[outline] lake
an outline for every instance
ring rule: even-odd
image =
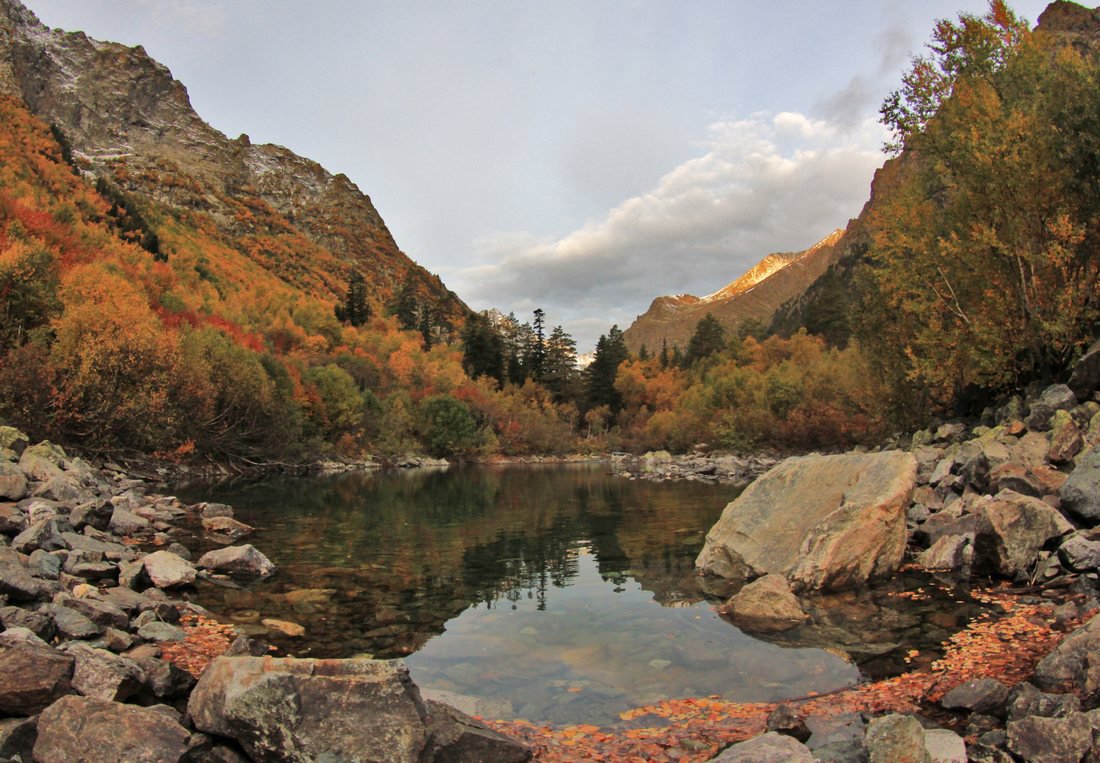
[[[978,605],[953,587],[926,580],[920,597],[898,597],[898,588],[825,598],[814,604],[815,624],[767,641],[747,635],[717,615],[692,570],[706,532],[741,488],[724,483],[632,481],[608,474],[605,466],[587,465],[453,467],[445,470],[385,471],[273,480],[182,491],[184,499],[229,502],[240,520],[258,528],[248,539],[279,565],[274,577],[243,589],[204,583],[195,598],[210,610],[296,656],[404,658],[415,681],[426,691],[461,695],[487,717],[562,723],[609,723],[626,709],[674,697],[718,695],[738,701],[773,701],[826,692],[906,669],[904,657],[915,646],[930,660],[938,643],[976,614]],[[305,637],[287,638],[263,628],[262,619],[290,620],[306,627]]]

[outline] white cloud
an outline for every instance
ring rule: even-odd
[[[739,276],[767,253],[803,249],[853,217],[867,199],[872,172],[882,163],[883,129],[869,118],[851,128],[789,111],[774,115],[762,113],[710,125],[702,154],[672,169],[648,192],[624,200],[605,215],[553,240],[524,233],[497,233],[478,239],[474,245],[477,263],[451,276],[456,288],[475,305],[521,310],[537,304],[546,307],[552,322],[561,322],[576,333],[582,348],[594,342],[593,324],[604,315],[603,329],[616,322],[625,326],[660,293],[709,293]]]

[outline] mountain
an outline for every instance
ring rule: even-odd
[[[655,298],[646,313],[637,317],[624,334],[628,347],[636,353],[643,344],[655,351],[665,342],[670,346],[686,346],[699,320],[708,313],[712,314],[729,330],[733,330],[745,320],[755,320],[767,325],[780,305],[802,293],[835,261],[837,245],[844,232],[836,229],[826,237],[807,249],[799,252],[769,254],[743,275],[715,292],[704,297],[683,294]]]
[[[461,323],[470,310],[440,281],[402,253],[370,199],[347,178],[277,145],[253,145],[245,134],[232,140],[206,123],[193,111],[186,88],[141,48],[94,40],[81,33],[47,29],[19,0],[0,0],[0,93],[18,97],[32,113],[52,126],[81,172],[101,180],[101,192],[136,202],[136,207],[159,223],[154,229],[173,225],[214,229],[221,241],[291,286],[320,298],[337,301],[345,294],[352,271],[364,276],[368,301],[376,310],[384,306],[407,284],[443,323]],[[174,243],[156,230],[168,248]],[[176,250],[186,249],[185,242],[175,241]],[[168,258],[181,252],[165,251],[160,253]]]

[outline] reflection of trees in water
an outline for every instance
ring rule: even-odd
[[[578,572],[578,544],[589,546],[602,576],[621,585],[629,573],[662,602],[679,598],[704,534],[730,496],[712,485],[633,482],[609,476],[600,468],[463,468],[434,472],[353,473],[320,478],[271,481],[191,498],[233,503],[240,519],[265,530],[255,541],[280,567],[278,575],[247,593],[252,602],[243,606],[240,592],[222,606],[258,610],[262,615],[307,622],[314,654],[332,656],[363,652],[389,657],[414,651],[469,605],[531,598],[544,610],[549,588],[567,586]],[[336,589],[329,598],[304,605],[293,597],[296,589]],[[683,543],[685,526],[697,539],[697,545]],[[218,611],[216,595],[203,602]]]

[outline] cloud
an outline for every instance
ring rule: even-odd
[[[552,323],[563,322],[583,348],[595,342],[593,327],[602,316],[604,331],[614,322],[626,326],[656,296],[667,293],[709,293],[736,278],[769,252],[803,250],[856,214],[867,199],[872,172],[882,163],[883,129],[869,118],[853,126],[790,112],[775,114],[757,113],[743,119],[718,122],[710,126],[700,155],[673,168],[650,191],[624,200],[601,217],[554,239],[521,232],[497,233],[479,238],[474,245],[476,264],[458,271],[450,280],[475,306],[522,310],[542,305]]]

